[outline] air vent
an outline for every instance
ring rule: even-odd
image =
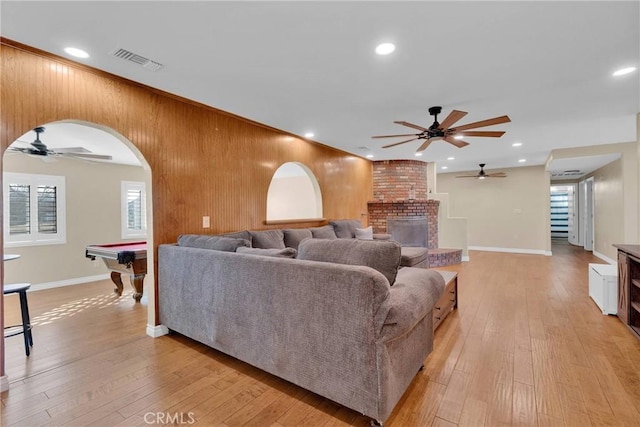
[[[121,48],[112,52],[112,55],[116,57],[127,61],[132,62],[145,68],[154,71],[161,69],[163,65],[159,63],[142,56]]]
[[[360,149],[359,150],[369,151],[372,149],[366,146],[361,146],[356,148]]]

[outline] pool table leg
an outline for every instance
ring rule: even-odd
[[[140,302],[141,299],[143,295],[143,282],[145,275],[146,274],[137,274],[135,275],[130,275],[131,281],[132,284],[135,289],[133,296],[136,302]]]
[[[112,271],[111,274],[111,279],[117,287],[113,290],[117,295],[122,296],[123,290],[123,284],[121,278],[121,274],[118,272]]]

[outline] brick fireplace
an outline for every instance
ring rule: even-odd
[[[428,230],[427,239],[431,266],[440,266],[461,262],[461,250],[455,249],[451,250],[438,248],[438,220],[439,200],[428,199],[427,172],[427,162],[414,160],[373,161],[373,200],[368,202],[368,224],[373,227],[374,233],[387,233],[387,218],[392,217],[401,218],[426,217],[428,222]]]

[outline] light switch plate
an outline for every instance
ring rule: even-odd
[[[203,216],[202,219],[202,224],[203,228],[210,228],[210,217],[208,216]]]

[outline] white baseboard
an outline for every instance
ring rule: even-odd
[[[512,248],[487,247],[474,246],[468,246],[468,250],[486,251],[493,252],[517,253],[522,254],[532,254],[539,255],[552,256],[552,252],[550,251],[532,249]]]
[[[169,331],[167,327],[163,325],[147,325],[146,332],[147,335],[151,337],[156,338],[161,336],[166,335],[170,332]]]
[[[462,262],[466,262],[470,261],[470,257],[468,256],[462,256],[461,259]]]
[[[81,284],[109,279],[110,279],[110,273],[104,274],[63,280],[59,281],[50,282],[35,284],[31,285],[30,291],[37,291],[41,290],[61,287]]]
[[[5,375],[0,377],[0,392],[4,392],[8,390],[9,390],[9,383],[8,376]]]
[[[618,262],[610,258],[605,255],[593,250],[593,255],[609,263],[609,264],[616,265],[617,263]]]

